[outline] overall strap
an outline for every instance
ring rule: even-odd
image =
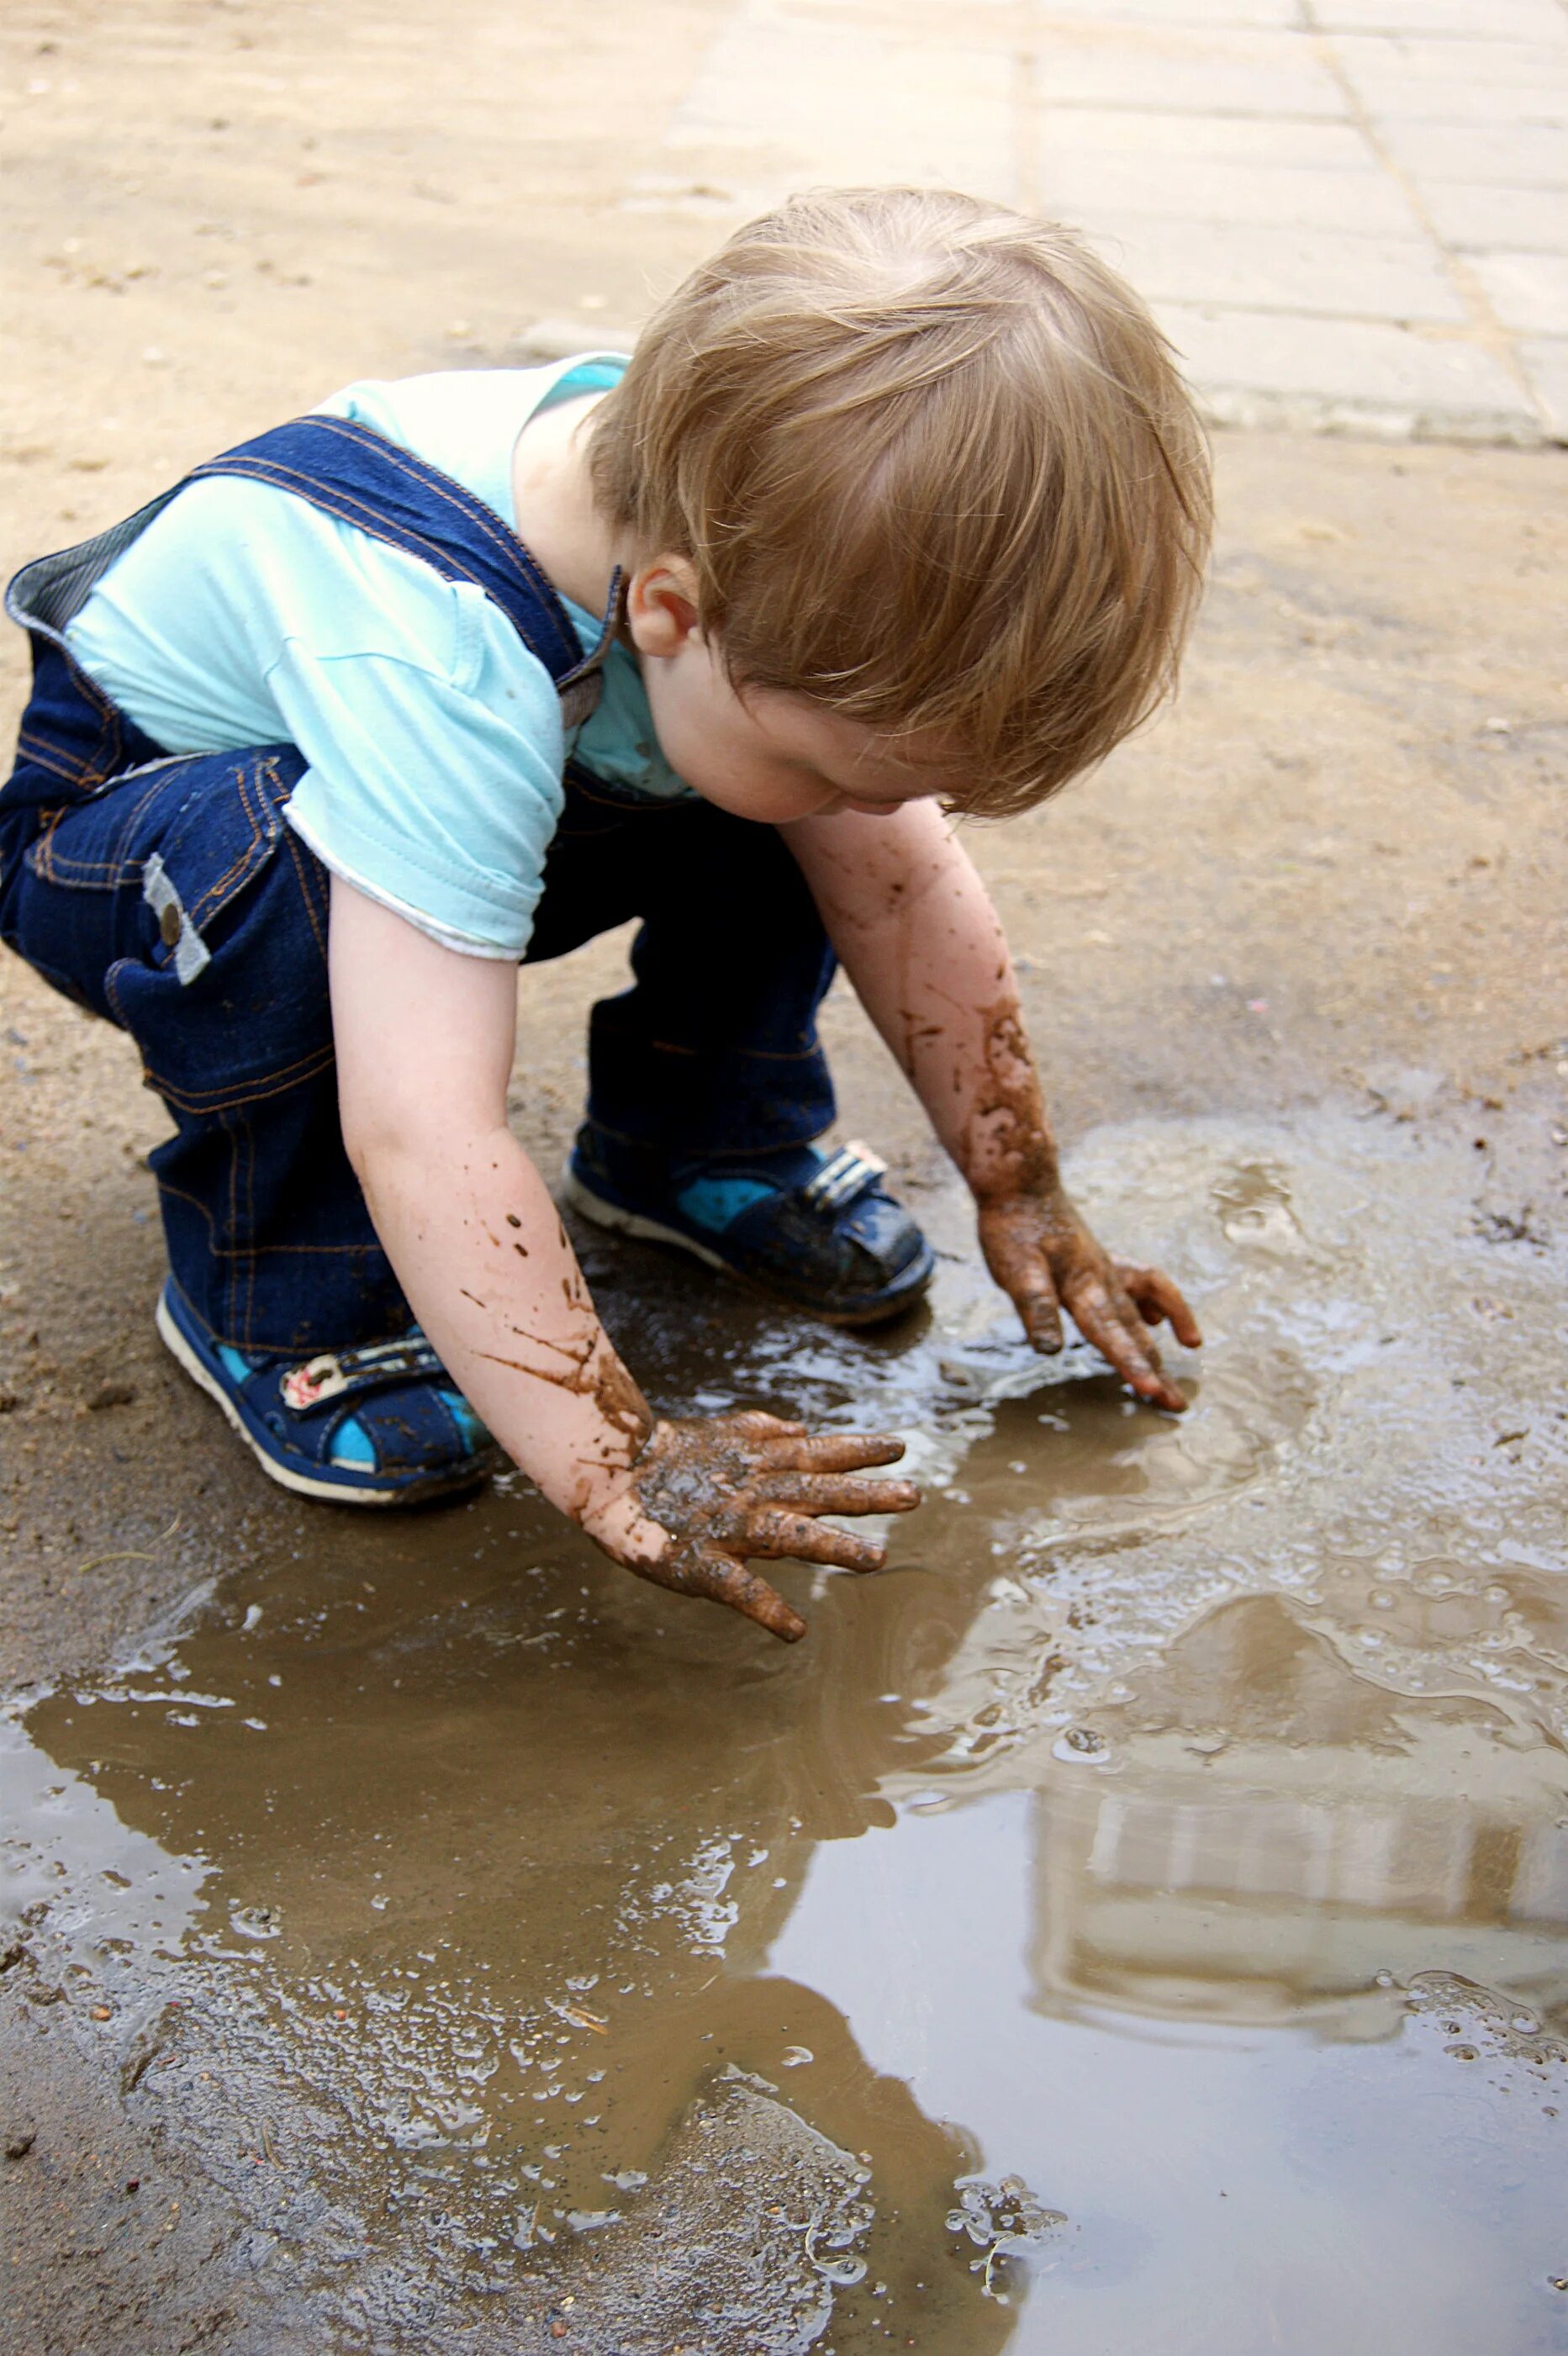
[[[524,544],[487,504],[440,470],[363,424],[334,415],[315,412],[292,420],[194,468],[187,481],[232,475],[289,492],[338,519],[421,560],[448,581],[474,583],[499,606],[525,643],[549,672],[561,697],[563,723],[570,729],[589,716],[600,698],[599,669],[613,638],[619,616],[621,577],[616,572],[599,642],[586,656],[563,604]]]
[[[599,642],[585,656],[569,615],[528,551],[489,506],[435,467],[355,421],[315,412],[286,423],[204,464],[123,521],[76,547],[35,561],[19,571],[6,594],[5,609],[21,626],[63,647],[65,629],[111,565],[188,482],[229,475],[272,486],[427,563],[447,581],[474,583],[488,595],[549,672],[560,695],[563,725],[571,731],[589,717],[600,700],[600,669],[620,621],[623,576],[615,571]]]

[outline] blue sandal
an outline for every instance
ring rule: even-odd
[[[343,1504],[394,1507],[452,1495],[475,1486],[499,1462],[499,1451],[416,1324],[395,1340],[292,1360],[274,1353],[249,1355],[214,1339],[200,1324],[170,1278],[159,1297],[155,1315],[159,1334],[186,1372],[218,1405],[271,1478],[298,1494]]]
[[[718,1161],[677,1161],[620,1141],[589,1122],[581,1129],[563,1179],[568,1202],[603,1228],[677,1247],[773,1299],[836,1324],[871,1324],[895,1316],[925,1292],[933,1272],[935,1256],[914,1220],[880,1183],[886,1165],[866,1146],[852,1142],[829,1157],[809,1146]]]

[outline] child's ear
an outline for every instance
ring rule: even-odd
[[[655,658],[674,656],[698,630],[698,584],[694,568],[685,557],[670,554],[635,568],[626,591],[626,618],[633,642],[641,655]]]

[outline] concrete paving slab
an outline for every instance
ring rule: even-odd
[[[1310,19],[1319,32],[1361,31],[1384,32],[1392,35],[1454,33],[1476,40],[1555,40],[1563,37],[1563,13],[1559,0],[1309,0]]]
[[[1468,182],[1424,181],[1421,191],[1424,208],[1439,237],[1449,249],[1463,252],[1502,249],[1519,252],[1568,252],[1568,189],[1523,189]]]
[[[1156,311],[1212,418],[1232,424],[1288,423],[1312,430],[1360,430],[1407,436],[1530,443],[1541,438],[1541,420],[1509,370],[1491,354],[1465,340],[1429,338],[1388,324],[1299,317],[1261,311],[1210,310],[1161,303]]]
[[[739,9],[710,47],[669,129],[669,148],[741,155],[745,187],[770,198],[812,182],[865,183],[910,177],[948,183],[1006,200],[1015,199],[1012,64],[1005,53],[951,46],[926,48],[875,31],[795,14],[757,2]]]
[[[1142,107],[1052,106],[1049,113],[1049,137],[1053,152],[1177,157],[1186,162],[1256,164],[1312,169],[1328,173],[1376,173],[1382,168],[1362,129],[1353,123],[1194,112],[1161,112]]]
[[[1550,82],[1514,84],[1484,80],[1443,82],[1347,68],[1347,78],[1361,104],[1378,123],[1395,121],[1467,127],[1562,126],[1568,124],[1568,80],[1560,74]]]
[[[1555,440],[1568,444],[1568,337],[1528,339],[1520,348],[1523,364],[1547,420],[1549,430]]]
[[[1040,127],[1036,199],[1045,210],[1064,209],[1073,216],[1163,216],[1179,198],[1184,217],[1214,222],[1305,227],[1389,237],[1419,235],[1421,223],[1398,183],[1389,175],[1205,162],[1197,153],[1179,160],[1160,155],[1108,156],[1061,149],[1055,141],[1059,115],[1048,114]]]
[[[1042,0],[1040,18],[1047,27],[1054,20],[1075,23],[1087,19],[1098,24],[1121,23],[1147,26],[1264,27],[1299,29],[1302,22],[1297,0]]]
[[[1500,322],[1512,331],[1535,336],[1568,336],[1568,257],[1540,253],[1504,252],[1475,256],[1472,264]]]
[[[787,7],[809,26],[842,22],[928,48],[951,46],[991,48],[1015,54],[1020,36],[1019,15],[1019,0],[767,0],[772,13]]]
[[[1348,112],[1343,91],[1300,32],[1144,27],[1095,21],[1040,40],[1034,48],[1035,82],[1040,102],[1049,105],[1088,103],[1217,113],[1270,114],[1337,120]]]
[[[1534,43],[1437,36],[1339,35],[1332,44],[1334,58],[1360,102],[1373,117],[1462,125],[1568,124],[1568,12],[1563,13],[1560,37]]]
[[[1198,381],[1215,413],[1516,443],[1545,436],[1546,394],[1532,395],[1519,340],[1563,335],[1560,263],[1568,252],[1568,0],[712,0],[711,33],[653,156],[645,155],[615,192],[621,211],[724,225],[803,185],[906,179],[955,185],[1079,223],[1153,301],[1182,316]]]
[[[1435,250],[1426,240],[1384,240],[1363,235],[1170,219],[1104,220],[1091,213],[1085,221],[1095,242],[1148,299],[1358,318],[1464,324],[1467,311]]]
[[[1568,130],[1528,123],[1512,126],[1467,126],[1435,123],[1388,120],[1381,127],[1382,140],[1394,162],[1419,180],[1428,178],[1490,183],[1518,187],[1568,188]]]
[[[1386,76],[1414,85],[1450,85],[1478,82],[1528,89],[1540,82],[1561,84],[1568,76],[1568,12],[1562,12],[1562,31],[1556,37],[1531,43],[1423,33],[1398,37],[1370,33],[1340,33],[1332,42],[1338,63],[1353,75]]]

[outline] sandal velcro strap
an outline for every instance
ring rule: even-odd
[[[882,1184],[886,1163],[869,1147],[854,1140],[825,1159],[810,1145],[677,1160],[588,1124],[580,1130],[567,1170],[567,1197],[582,1214],[613,1231],[678,1247],[776,1301],[838,1324],[872,1324],[901,1312],[925,1290],[933,1274],[934,1255],[915,1222]]]
[[[280,1393],[283,1405],[296,1415],[306,1415],[346,1397],[375,1391],[406,1381],[443,1377],[443,1370],[436,1352],[422,1336],[405,1336],[390,1342],[322,1354],[289,1370],[281,1379]]]
[[[801,1190],[802,1198],[815,1209],[827,1214],[835,1214],[865,1194],[885,1173],[889,1165],[862,1141],[850,1141],[825,1163]]]

